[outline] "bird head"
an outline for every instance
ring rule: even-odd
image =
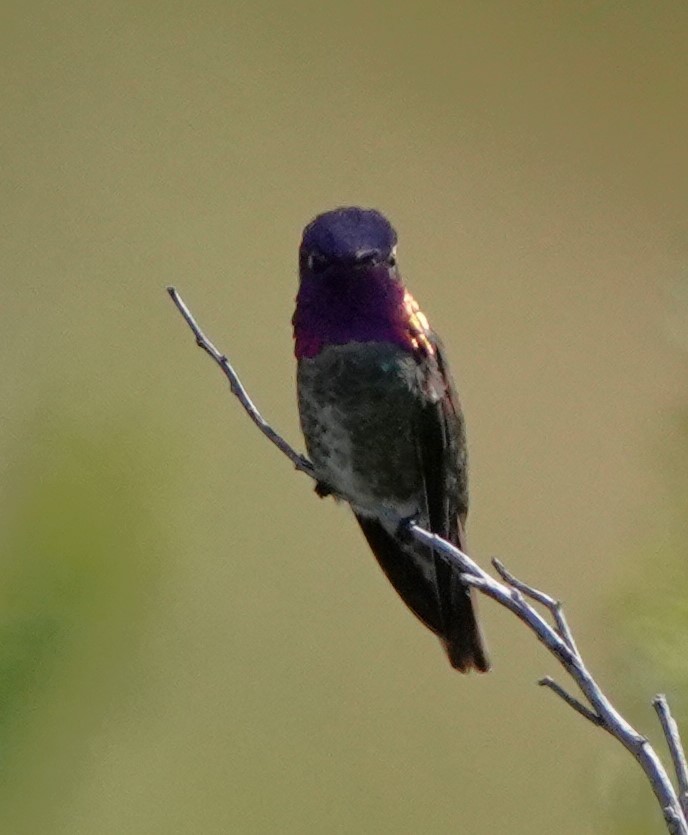
[[[394,343],[408,350],[415,350],[417,346],[418,316],[422,316],[414,300],[404,287],[397,267],[396,254],[397,236],[395,230],[383,214],[376,210],[356,207],[342,207],[318,215],[305,227],[299,253],[300,283],[293,320],[296,357],[315,357],[325,346],[369,342]]]
[[[300,275],[302,280],[307,277],[368,273],[372,271],[379,275],[381,271],[396,273],[396,253],[397,235],[388,220],[379,211],[354,207],[342,207],[318,215],[304,229],[299,256]]]

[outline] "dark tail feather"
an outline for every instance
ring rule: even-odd
[[[445,561],[429,552],[423,555],[422,548],[414,544],[402,543],[385,529],[377,520],[356,515],[357,520],[378,562],[389,580],[406,604],[425,625],[439,636],[448,655],[452,667],[464,673],[473,669],[485,673],[490,667],[474,612],[471,591],[460,582],[457,572]],[[430,563],[435,562],[436,581],[430,581],[421,566],[419,557]]]
[[[386,531],[384,527],[375,519],[356,515],[357,520],[380,566],[390,582],[409,608],[426,626],[438,635],[442,633],[442,624],[435,584],[430,582],[421,569],[420,565],[395,537]]]
[[[484,643],[475,613],[475,602],[472,598],[472,590],[463,585],[454,570],[451,580],[452,604],[449,622],[443,642],[452,666],[464,674],[474,668],[477,672],[487,672],[490,668],[490,663],[485,648]]]
[[[487,672],[491,668],[476,615],[472,589],[466,586],[460,581],[458,571],[435,555],[438,576],[443,578],[440,587],[446,590],[443,603],[448,611],[445,617],[445,636],[443,641],[452,667],[464,673],[474,669],[479,672]],[[457,518],[451,525],[449,539],[456,544],[459,549],[467,553],[467,541],[462,520]]]

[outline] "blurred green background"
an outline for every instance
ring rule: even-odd
[[[495,667],[491,676],[462,678],[450,670],[436,642],[396,600],[345,509],[315,499],[310,486],[258,435],[194,342],[162,289],[176,284],[212,338],[231,356],[264,414],[299,446],[290,327],[300,229],[315,213],[343,203],[383,208],[399,229],[402,272],[446,344],[466,405],[472,457],[471,547],[480,560],[498,553],[516,573],[563,597],[580,644],[609,693],[647,729],[655,726],[648,699],[665,688],[685,714],[685,508],[686,304],[688,249],[688,7],[682,2],[295,2],[8,2],[1,14],[0,225],[2,396],[0,435],[0,798],[7,835],[171,835],[191,833],[593,833],[634,828],[628,796],[650,811],[644,831],[663,831],[647,789],[631,760],[533,681],[557,668],[524,629],[486,600],[481,606]],[[658,616],[659,592],[671,597],[675,623]]]

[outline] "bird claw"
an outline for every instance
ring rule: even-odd
[[[413,537],[409,529],[411,525],[419,523],[419,515],[415,514],[401,519],[398,523],[395,536],[399,541],[408,543],[413,541]]]
[[[332,495],[333,491],[328,485],[323,482],[317,480],[314,490],[317,495],[321,498],[324,498]]]

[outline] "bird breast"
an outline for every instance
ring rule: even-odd
[[[400,516],[411,516],[419,511],[422,501],[422,482],[414,433],[414,413],[419,407],[419,391],[418,368],[412,355],[395,345],[384,343],[353,343],[326,347],[315,357],[301,359],[298,364],[297,381],[300,417],[308,451],[319,478],[339,497],[348,501],[358,513],[379,517],[381,506]]]

